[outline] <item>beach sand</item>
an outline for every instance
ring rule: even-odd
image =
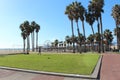
[[[11,54],[18,53],[22,53],[23,51],[24,50],[14,49],[1,49],[0,52],[0,54]]]

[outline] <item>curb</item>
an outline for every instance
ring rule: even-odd
[[[102,61],[103,55],[101,55],[95,68],[92,74],[91,73],[91,77],[92,77],[97,79],[100,73],[100,70]]]
[[[101,55],[95,68],[92,74],[90,75],[85,75],[71,74],[60,73],[50,72],[38,71],[32,70],[20,69],[16,68],[4,67],[0,66],[0,69],[10,70],[24,72],[31,73],[40,74],[51,75],[56,76],[69,77],[77,78],[88,79],[93,79],[91,80],[95,79],[96,80],[98,76],[101,64],[102,56],[103,55]]]

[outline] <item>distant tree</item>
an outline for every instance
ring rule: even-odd
[[[77,46],[78,44],[79,46],[78,42],[79,38],[78,36],[75,36],[74,40]]]
[[[87,39],[88,43],[92,44],[91,45],[92,51],[94,47],[94,35],[92,34],[90,34]]]
[[[108,29],[107,28],[104,32],[104,38],[105,38],[107,43],[106,44],[108,47],[110,51],[110,44],[111,44],[113,40],[113,36],[111,31]]]
[[[58,46],[58,44],[59,42],[57,38],[54,42],[56,49]]]
[[[102,36],[98,33],[94,33],[96,34],[94,35],[96,43],[97,43],[98,49],[97,49],[99,53],[100,47],[100,43],[98,42],[102,39],[100,37]]]
[[[38,33],[40,29],[40,26],[34,21],[31,22],[31,26],[29,22],[30,21],[24,21],[20,26],[21,32],[22,30],[21,34],[23,38],[24,42],[25,44],[25,38],[26,40],[27,38],[27,54],[29,54],[30,48],[30,42],[29,37],[31,33],[32,38],[31,36],[32,47],[32,51],[34,51],[34,33],[36,30],[36,48],[38,48]],[[23,50],[25,53],[25,45],[24,43],[24,50]]]
[[[80,43],[79,39],[80,41],[80,34],[79,37],[77,36],[74,37],[75,45],[76,43],[76,48],[77,52],[81,51],[79,50],[81,41]]]
[[[70,36],[66,36],[65,39],[65,40],[67,43],[67,44],[69,48],[70,40]]]
[[[82,44],[84,43],[85,37],[84,38],[83,34],[80,33],[79,36],[81,38],[78,38],[77,42],[79,45],[79,52],[82,53]]]
[[[54,42],[55,47],[57,50],[58,53],[58,46],[59,42],[57,38]]]
[[[63,43],[65,48],[66,48],[67,42],[65,40]]]

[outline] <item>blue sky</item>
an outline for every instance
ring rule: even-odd
[[[65,36],[67,35],[71,35],[71,28],[69,18],[68,20],[67,15],[64,14],[67,5],[68,5],[74,1],[78,1],[81,2],[86,9],[90,0],[0,0],[0,48],[9,48],[22,47],[23,41],[20,33],[22,32],[20,30],[18,26],[26,20],[30,21],[28,22],[35,21],[41,26],[41,29],[39,33],[39,45],[44,45],[47,40],[52,41],[56,40],[54,39],[64,40]],[[113,6],[116,4],[120,4],[120,1],[118,0],[105,0],[104,13],[102,16],[103,16],[103,29],[109,29],[112,31],[114,30],[115,24],[115,23],[111,15],[111,11]],[[85,22],[86,35],[88,36],[91,32],[91,29],[89,25]],[[74,24],[74,30],[76,35],[77,35],[76,28],[76,24]],[[79,20],[79,24],[80,30],[82,32],[81,22]],[[96,24],[95,22],[94,26],[94,30],[97,31]]]

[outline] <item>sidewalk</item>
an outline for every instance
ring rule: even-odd
[[[107,54],[108,53],[104,54],[103,53],[102,65],[100,75],[100,80],[120,80],[120,54],[111,54],[113,53]]]
[[[35,74],[23,72],[14,71],[10,70],[6,70],[0,69],[0,80],[63,80],[63,77],[54,76],[50,76],[48,75],[46,76],[47,75]]]
[[[52,76],[52,75],[42,75],[43,74],[27,73],[27,72],[20,72],[21,71],[5,70],[5,69],[0,69],[0,80],[88,80],[88,79],[72,78],[72,77]],[[90,79],[89,80],[90,80]]]

